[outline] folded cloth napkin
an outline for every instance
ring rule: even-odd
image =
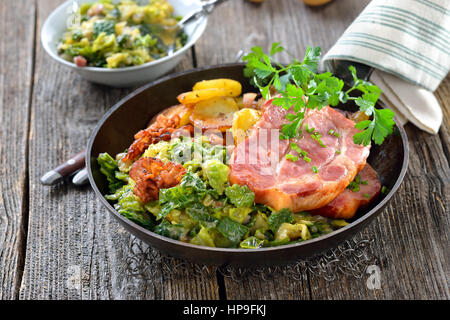
[[[442,122],[442,111],[438,102],[432,92],[438,87],[440,83],[447,75],[450,69],[450,0],[373,0],[350,26],[324,57],[322,62],[325,69],[333,71],[337,61],[343,60],[356,62],[367,65],[375,69],[369,80],[383,89],[383,95],[379,98],[391,107],[397,115],[397,119],[401,124],[410,121],[421,129],[433,134],[437,133]]]

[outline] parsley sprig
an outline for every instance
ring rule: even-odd
[[[394,115],[393,111],[389,109],[377,109],[375,106],[382,91],[378,87],[357,77],[356,70],[352,65],[349,69],[354,79],[353,87],[343,92],[344,82],[329,72],[318,73],[318,66],[320,59],[321,47],[308,47],[302,61],[294,59],[292,63],[287,65],[282,65],[276,62],[273,57],[278,53],[286,51],[279,43],[273,43],[268,56],[259,45],[252,48],[251,52],[243,58],[247,63],[243,73],[250,79],[251,83],[259,88],[263,96],[267,100],[273,98],[273,104],[291,111],[286,117],[289,122],[282,127],[280,139],[300,138],[302,134],[302,124],[307,109],[320,109],[328,105],[335,107],[340,103],[344,103],[353,100],[366,115],[373,119],[362,121],[356,124],[356,128],[362,131],[354,135],[353,139],[356,144],[369,145],[371,141],[380,145],[388,135],[392,134],[394,123],[393,119]],[[272,97],[271,89],[272,85],[280,95]],[[291,155],[289,158],[294,161],[297,157]],[[320,137],[316,134],[316,141],[320,142]],[[357,96],[350,95],[356,92],[360,92]]]

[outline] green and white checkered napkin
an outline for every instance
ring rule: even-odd
[[[420,128],[431,133],[437,133],[442,121],[442,111],[436,99],[432,93],[447,75],[450,69],[450,0],[373,0],[350,26],[336,43],[324,57],[323,63],[325,68],[332,71],[336,60],[355,61],[372,67],[376,70],[369,79],[383,90],[382,100],[396,111],[397,117],[402,123],[410,121]]]

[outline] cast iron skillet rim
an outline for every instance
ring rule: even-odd
[[[228,248],[218,248],[194,245],[159,235],[149,230],[144,228],[119,214],[104,197],[98,188],[93,177],[91,165],[91,156],[93,144],[98,132],[105,122],[110,116],[114,112],[130,99],[151,87],[171,79],[182,76],[202,71],[206,71],[211,69],[233,67],[246,65],[243,63],[231,63],[197,68],[169,75],[141,87],[137,89],[122,99],[106,112],[97,125],[92,133],[88,143],[86,158],[86,166],[88,170],[89,181],[97,196],[106,208],[117,218],[126,224],[140,232],[163,241],[172,243],[172,244],[209,252],[257,254],[259,253],[284,249],[291,249],[321,241],[325,241],[326,239],[336,237],[340,234],[358,227],[357,226],[373,216],[381,213],[381,209],[393,196],[401,184],[407,171],[409,159],[408,140],[406,133],[403,127],[396,120],[396,125],[399,130],[403,145],[403,162],[400,174],[393,187],[383,200],[368,212],[361,217],[344,227],[329,234],[303,242],[278,246],[274,247],[254,249],[255,250]]]

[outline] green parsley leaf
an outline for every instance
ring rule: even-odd
[[[262,95],[265,99],[274,98],[273,104],[290,111],[286,118],[289,122],[282,126],[280,139],[301,138],[303,122],[306,109],[320,109],[328,105],[336,106],[340,103],[345,103],[351,100],[372,119],[359,122],[355,127],[362,131],[355,134],[353,139],[356,144],[368,145],[373,141],[377,144],[381,144],[389,134],[392,134],[394,123],[393,119],[394,113],[388,109],[379,109],[375,107],[381,93],[378,87],[357,77],[356,69],[352,66],[349,67],[353,80],[353,87],[343,92],[344,82],[340,79],[335,77],[329,72],[317,73],[321,52],[320,47],[307,47],[305,56],[301,61],[296,59],[287,65],[280,65],[273,60],[276,54],[286,50],[280,43],[273,43],[269,55],[265,54],[261,47],[254,47],[249,54],[242,59],[247,62],[243,74],[250,79],[251,84],[259,88]],[[320,139],[321,135],[313,131],[309,132],[306,126],[306,131],[313,134],[312,136],[321,146],[326,147]],[[281,96],[271,97],[271,86],[273,86]],[[360,91],[360,96],[349,95],[355,91]],[[295,160],[295,155],[286,155],[291,160]],[[339,137],[339,133],[335,132],[330,134]],[[307,156],[305,161],[310,160]]]
[[[375,123],[374,130],[372,138],[376,144],[381,145],[385,139],[389,135],[393,133],[393,127],[395,123],[393,119],[395,115],[393,111],[389,109],[374,109],[375,115],[374,119]]]
[[[281,43],[274,42],[276,43],[273,43],[270,51],[270,55],[272,56],[276,54],[277,53],[281,52],[285,50],[280,44]]]
[[[303,64],[310,70],[315,73],[317,72],[318,64],[320,60],[321,52],[321,48],[319,47],[314,47],[312,48],[308,46],[306,52],[305,57],[303,61]]]

